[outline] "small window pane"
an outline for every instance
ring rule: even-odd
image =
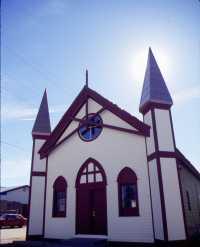
[[[136,208],[137,206],[137,196],[136,185],[132,184],[131,185],[127,184],[128,185],[122,185],[121,190],[122,204],[122,208]]]
[[[94,164],[93,163],[89,163],[88,166],[88,172],[93,172],[94,170]]]
[[[64,212],[65,210],[65,192],[56,192],[56,208],[57,210],[55,211],[60,212]]]
[[[97,173],[96,176],[96,182],[102,182],[103,180],[101,173]]]
[[[81,185],[82,184],[86,183],[86,175],[82,175],[80,181]]]
[[[94,175],[92,174],[88,174],[88,182],[90,183],[94,182]]]

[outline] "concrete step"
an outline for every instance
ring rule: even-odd
[[[14,247],[107,247],[107,241],[106,239],[88,238],[71,238],[73,239],[64,240],[42,241],[14,241],[12,245]]]
[[[93,238],[74,238],[67,240],[63,240],[59,241],[63,246],[70,247],[106,247],[107,245],[107,239]]]

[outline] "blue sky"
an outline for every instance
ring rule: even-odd
[[[30,169],[32,144],[31,131],[40,101],[45,88],[47,88],[52,127],[53,128],[84,85],[86,67],[89,71],[89,81],[90,87],[139,118],[143,119],[138,109],[147,57],[148,47],[151,46],[174,101],[172,112],[177,146],[200,171],[199,139],[200,135],[200,116],[199,112],[200,100],[200,4],[198,0],[139,1],[117,0],[113,1],[61,0],[2,0],[2,31],[1,90],[2,118],[1,155],[2,161],[1,166],[2,186],[10,186],[28,184]]]

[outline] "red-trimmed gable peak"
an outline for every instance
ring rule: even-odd
[[[150,135],[149,134],[150,127],[130,114],[124,110],[123,110],[93,90],[85,86],[81,91],[74,101],[65,113],[58,124],[53,131],[48,139],[44,144],[42,147],[39,152],[41,156],[42,157],[43,157],[47,156],[50,151],[55,145],[58,140],[65,130],[73,120],[72,119],[79,111],[83,105],[87,102],[88,98],[90,98],[95,101],[100,105],[107,110],[111,112],[126,122],[139,131],[142,135],[146,136]]]

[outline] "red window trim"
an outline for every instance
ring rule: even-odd
[[[90,186],[96,187],[100,187],[107,184],[106,176],[105,172],[100,163],[96,160],[92,158],[88,158],[81,167],[78,172],[76,180],[76,185],[75,183],[76,188],[83,187],[92,187]],[[88,175],[90,174],[94,174],[94,181],[93,183],[89,183],[88,180]],[[88,172],[88,167],[89,163],[93,163],[94,165],[94,171],[90,172],[89,170]],[[103,180],[101,182],[97,182],[96,179],[96,174],[101,174]],[[86,175],[86,183],[81,184],[80,181],[82,175]],[[86,167],[86,172],[82,172],[85,170]],[[98,170],[97,172],[96,168],[97,166]]]
[[[53,199],[52,216],[53,218],[60,217],[58,218],[65,217],[67,216],[67,183],[64,177],[60,176],[59,177],[58,176],[54,182],[53,187]],[[55,204],[56,204],[56,200],[55,196],[56,192],[64,192],[65,194],[65,207],[64,211],[61,211],[63,212],[56,211]]]
[[[124,167],[120,172],[118,176],[117,183],[118,181],[118,201],[119,213],[119,217],[128,217],[139,216],[139,207],[138,192],[137,177],[135,173],[131,168],[127,167]],[[122,186],[125,185],[136,185],[136,208],[122,208]]]

